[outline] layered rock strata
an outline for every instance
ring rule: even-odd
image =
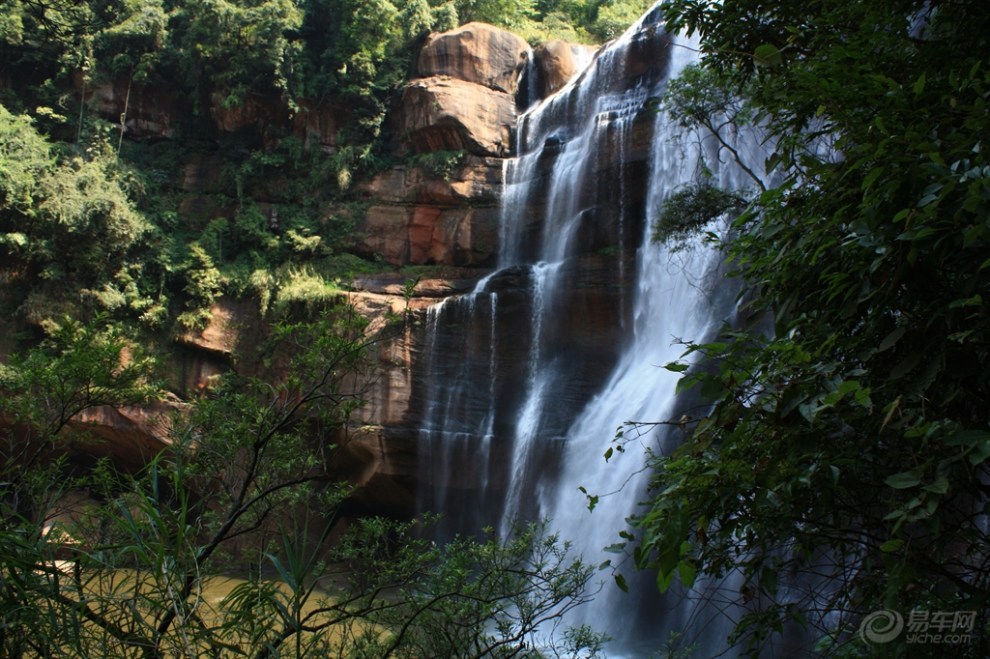
[[[527,103],[560,90],[595,50],[554,41],[534,52],[522,38],[488,25],[474,23],[428,38],[389,123],[396,128],[395,165],[358,188],[366,203],[357,221],[356,253],[400,268],[412,265],[437,266],[439,276],[420,280],[410,288],[411,275],[399,274],[356,280],[346,298],[371,321],[369,331],[377,336],[378,374],[367,382],[353,383],[365,391],[368,402],[342,437],[334,468],[360,486],[354,498],[363,509],[402,515],[411,513],[423,475],[417,462],[417,434],[424,408],[427,308],[454,294],[466,293],[495,265],[499,247],[499,208],[506,159],[513,155],[519,98],[529,89]],[[181,396],[201,395],[215,376],[230,368],[239,343],[264,331],[264,320],[250,303],[219,300],[205,329],[178,336],[170,366],[171,380]],[[346,108],[303,101],[293,114],[281,99],[253,95],[236,108],[227,108],[220,93],[210,97],[209,119],[220,134],[250,131],[266,144],[277,135],[294,135],[307,147],[333,152],[338,146],[338,133],[347,121]],[[587,274],[588,283],[575,291],[562,315],[562,323],[587,325],[586,345],[575,346],[583,355],[615,342],[609,319],[620,312],[610,294],[623,284],[614,260],[603,252],[616,241],[610,232],[590,225],[585,232],[588,256],[570,266]],[[172,139],[179,117],[190,110],[165,92],[120,81],[78,88],[92,111],[124,126],[125,136],[143,139]],[[103,440],[99,454],[119,453],[125,461],[136,461],[167,444],[158,411],[97,410],[77,421]],[[223,195],[220,157],[207,149],[186,161],[181,180],[180,218],[191,226],[204,226],[214,218],[234,216],[233,202]],[[509,272],[496,283],[510,305],[526,310],[528,282],[515,281]],[[581,369],[606,369],[613,350],[604,348]],[[247,191],[264,207],[266,190]],[[606,154],[602,169],[615,168]],[[483,328],[461,328],[466,332],[481,332]]]

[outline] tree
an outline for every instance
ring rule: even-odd
[[[369,347],[362,322],[348,309],[338,309],[314,323],[285,324],[275,328],[258,361],[269,370],[265,378],[232,375],[173,415],[168,447],[133,474],[105,460],[90,468],[73,468],[66,458],[68,421],[92,406],[134,403],[153,395],[146,362],[128,358],[121,337],[72,324],[0,372],[1,415],[7,426],[0,494],[0,607],[4,616],[0,644],[4,657],[118,655],[147,657],[508,656],[587,599],[591,568],[569,558],[565,545],[532,526],[508,541],[462,539],[440,547],[422,535],[423,521],[359,520],[331,543],[349,487],[327,470],[350,413],[360,402],[360,390],[348,387],[365,366]],[[87,492],[89,503],[69,516],[59,514],[62,502],[72,493]],[[582,631],[577,645],[594,651],[601,639]],[[35,444],[48,448],[43,454],[24,448]],[[228,586],[231,573],[241,577]]]
[[[0,271],[7,284],[2,294],[5,302],[36,323],[46,322],[67,313],[80,317],[86,314],[127,310],[152,322],[157,295],[153,259],[148,259],[149,248],[156,241],[153,225],[134,206],[133,178],[119,166],[105,134],[97,136],[87,151],[55,157],[56,151],[25,116],[15,116],[0,105],[0,254],[4,255]]]
[[[485,22],[506,27],[516,26],[531,16],[535,10],[533,0],[458,0],[456,4],[459,16],[463,22],[476,21]]]
[[[715,3],[674,0],[663,8],[670,26],[700,33],[707,84],[718,83],[723,99],[744,98],[774,148],[765,165],[776,183],[751,195],[748,209],[736,219],[726,255],[746,284],[747,314],[774,325],[769,335],[757,327],[730,327],[718,341],[686,347],[707,357],[709,369],[671,363],[670,370],[686,371],[681,389],[697,386],[712,407],[699,410],[684,445],[670,455],[653,455],[654,491],[637,520],[636,563],[660,569],[662,588],[678,575],[690,585],[698,574],[720,577],[736,570],[743,582],[738,603],[745,611],[733,640],[745,639],[753,651],[788,622],[808,627],[821,636],[820,651],[903,655],[931,648],[907,645],[904,636],[870,648],[854,633],[873,611],[986,611],[990,596],[987,528],[990,386],[987,248],[990,175],[983,142],[988,120],[988,19],[981,2],[890,0],[866,3],[826,2],[804,5],[750,1]],[[970,643],[956,646],[956,652],[982,657],[988,650],[986,619],[979,618]],[[711,114],[685,115],[688,124],[710,131],[719,129]],[[673,101],[713,99],[713,89],[695,87]]]
[[[246,2],[242,0],[209,0],[204,2],[180,2],[170,15],[169,30],[172,40],[168,53],[175,67],[194,86],[197,102],[208,103],[210,94],[220,94],[224,108],[242,106],[251,93],[281,92],[294,101],[298,93],[292,71],[302,45],[295,37],[302,25],[304,12],[293,0],[268,0],[261,2]]]

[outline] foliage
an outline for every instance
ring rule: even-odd
[[[209,319],[209,308],[218,298],[223,286],[223,279],[210,257],[200,244],[192,243],[189,248],[190,254],[190,262],[185,266],[187,282],[184,291],[189,297],[188,305],[190,309],[179,317],[179,322],[190,328],[195,327],[202,328]]]
[[[10,284],[3,293],[8,303],[19,306],[22,314],[38,324],[69,311],[94,313],[112,311],[123,306],[142,314],[155,305],[155,292],[142,287],[142,279],[154,266],[147,263],[147,250],[154,242],[154,228],[135,207],[136,187],[132,178],[118,165],[105,140],[98,137],[86,152],[54,158],[52,149],[25,117],[16,117],[0,106],[0,193],[0,251],[3,255],[2,276]]]
[[[280,325],[262,351],[267,379],[230,375],[171,419],[168,446],[137,473],[122,472],[105,461],[84,472],[69,471],[67,461],[24,460],[28,437],[65,451],[67,421],[92,406],[130,404],[155,392],[144,384],[144,361],[119,365],[125,345],[117,336],[70,324],[48,343],[6,366],[0,379],[4,418],[19,422],[9,427],[0,490],[0,566],[0,608],[4,615],[0,644],[4,656],[235,656],[270,657],[507,656],[518,652],[568,610],[587,600],[591,568],[569,558],[566,546],[533,525],[506,541],[460,539],[442,547],[422,537],[423,520],[407,523],[368,518],[356,523],[332,544],[328,540],[350,487],[327,471],[348,416],[361,401],[360,389],[349,388],[366,364],[369,349],[362,322],[342,308],[313,324]],[[599,647],[601,639],[586,630],[571,635],[575,652]],[[74,510],[63,507],[83,489],[89,492],[88,502]],[[232,571],[241,573],[230,587],[222,584]]]
[[[708,182],[703,182],[698,184],[692,184],[676,191],[663,201],[653,228],[652,238],[655,242],[676,243],[696,234],[714,221],[726,214],[737,215],[743,211],[748,204],[736,194],[725,191]]]
[[[204,2],[180,2],[170,14],[170,32],[174,39],[170,49],[177,58],[177,67],[185,79],[192,82],[197,89],[199,98],[211,93],[223,95],[222,106],[227,107],[242,105],[250,93],[272,89],[290,93],[289,79],[293,53],[301,46],[290,37],[302,27],[303,13],[293,0],[267,0],[260,2],[245,2],[241,0],[209,0]]]
[[[682,122],[717,133],[722,126],[703,104],[714,98],[718,109],[743,97],[773,149],[765,165],[777,182],[752,196],[749,209],[733,223],[737,235],[726,254],[749,287],[744,298],[750,318],[774,323],[769,336],[757,326],[728,329],[717,342],[688,344],[687,353],[701,353],[712,366],[695,370],[680,362],[667,367],[685,373],[680,389],[696,387],[712,407],[683,422],[694,427],[687,441],[671,455],[653,455],[654,493],[637,519],[636,562],[658,569],[663,589],[678,575],[689,586],[699,574],[719,578],[736,571],[741,582],[736,637],[754,651],[789,622],[809,627],[824,638],[819,651],[902,656],[927,649],[898,640],[868,648],[854,633],[862,616],[876,610],[986,611],[990,599],[986,522],[990,408],[987,247],[990,176],[983,143],[987,130],[989,27],[982,2],[899,0],[865,3],[827,2],[805,5],[675,0],[664,7],[669,23],[700,33],[706,79],[722,86],[687,90],[699,113],[683,112]],[[984,656],[990,642],[980,617],[971,643],[953,646],[958,654]],[[733,153],[756,173],[762,166]]]
[[[35,203],[37,181],[50,170],[53,163],[50,146],[45,139],[32,129],[30,117],[14,115],[0,105],[0,210],[6,214],[12,212],[27,214],[31,212]],[[17,240],[5,234],[5,244]]]
[[[443,656],[458,657],[511,656],[538,643],[550,651],[556,642],[546,634],[559,627],[561,615],[588,600],[592,594],[585,590],[593,569],[568,557],[567,546],[554,536],[547,536],[542,525],[531,525],[518,531],[504,543],[489,535],[485,540],[456,539],[443,546],[408,535],[415,527],[399,526],[399,550],[382,554],[383,530],[392,530],[377,520],[368,520],[341,549],[343,556],[369,564],[352,579],[352,591],[377,591],[400,584],[396,605],[374,610],[369,618],[382,633],[368,647],[369,656]],[[604,639],[588,631],[574,643],[565,640],[560,649],[575,653],[596,653]],[[411,581],[406,573],[412,565],[421,576]]]
[[[617,38],[655,3],[650,0],[607,0],[598,4],[594,19],[588,29],[595,38],[601,41],[606,41]]]
[[[480,19],[520,31],[533,41],[553,37],[590,41],[604,34],[594,26],[618,13],[631,23],[644,0],[570,0],[552,3],[539,0],[174,0],[2,0],[0,38],[2,90],[0,184],[0,248],[5,285],[4,302],[21,317],[37,324],[69,312],[81,318],[106,312],[158,332],[202,323],[213,300],[220,294],[238,295],[254,290],[273,300],[288,270],[316,272],[328,282],[339,276],[322,265],[352,247],[356,212],[348,206],[359,196],[358,184],[387,166],[392,148],[386,117],[411,71],[413,57],[427,33]],[[331,153],[286,134],[289,125],[281,118],[255,130],[220,132],[210,114],[270,113],[273,107],[286,108],[290,115],[332,106],[340,128]],[[163,88],[183,119],[170,126],[171,140],[132,140],[124,120],[133,93],[143,94]],[[207,183],[212,200],[190,199],[186,168],[212,146],[222,162],[223,178]],[[457,153],[425,155],[418,164],[446,178],[459,159]],[[92,111],[107,112],[122,100],[121,125],[106,123]]]
[[[17,470],[29,471],[47,457],[64,435],[73,435],[70,422],[82,412],[95,407],[135,405],[155,395],[158,389],[152,380],[154,363],[114,328],[104,330],[64,318],[50,326],[51,334],[27,355],[10,355],[0,367],[0,416],[9,427],[5,431],[1,450],[4,471]]]
[[[127,75],[136,82],[144,82],[151,76],[160,62],[161,55],[169,38],[169,16],[160,0],[122,0],[117,2],[106,3],[100,12],[104,18],[103,28],[93,37],[93,54],[97,61],[104,62],[108,75]]]
[[[422,167],[432,175],[441,177],[445,180],[449,181],[457,168],[463,164],[466,154],[464,151],[434,151],[415,155],[410,158],[410,165],[414,167]]]
[[[744,172],[756,187],[765,191],[764,177],[759,174],[759,164],[752,163],[752,154],[739,152],[739,131],[753,128],[754,121],[759,116],[749,99],[751,92],[745,87],[737,89],[720,72],[697,65],[689,65],[670,83],[662,101],[662,107],[669,117],[687,130],[701,129],[707,137],[713,138],[718,145],[716,159],[721,160],[726,157]]]
[[[340,298],[342,293],[341,289],[311,270],[304,268],[300,269],[290,268],[279,281],[273,304],[277,310],[284,310],[291,305],[302,305],[311,313],[330,304],[334,300]]]
[[[473,21],[479,21],[508,27],[517,26],[534,14],[534,0],[457,0],[456,4],[459,15],[464,22]]]

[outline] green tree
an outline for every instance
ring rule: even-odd
[[[122,74],[137,82],[144,82],[154,74],[169,40],[168,23],[169,17],[161,0],[121,0],[114,2],[100,3],[101,27],[94,36],[94,54],[106,75]]]
[[[133,474],[102,461],[95,468],[70,470],[66,459],[69,421],[92,406],[130,404],[153,396],[145,361],[125,360],[125,343],[118,336],[68,324],[48,342],[0,371],[0,418],[6,423],[0,489],[0,607],[4,615],[0,644],[4,656],[134,656],[145,657],[506,656],[521,651],[541,630],[590,597],[591,568],[569,558],[566,546],[537,527],[523,529],[509,541],[461,539],[442,547],[423,536],[422,521],[359,520],[340,536],[341,507],[351,488],[329,470],[351,412],[361,403],[360,383],[370,352],[363,322],[349,309],[338,309],[314,323],[280,324],[261,348],[262,377],[226,375],[210,392],[178,410],[169,424],[169,446]],[[88,491],[90,502],[67,517],[58,514],[67,494]],[[601,639],[583,629],[572,651],[596,651]],[[30,443],[47,445],[43,460],[24,448]],[[232,573],[241,575],[235,586],[217,591]]]
[[[170,12],[169,29],[172,41],[169,53],[176,67],[193,88],[197,103],[208,104],[210,94],[219,94],[225,107],[235,107],[243,104],[252,93],[282,92],[294,99],[295,91],[292,69],[301,46],[296,36],[305,16],[297,3],[290,0],[268,0],[261,2],[250,0],[208,0],[204,2],[181,2]]]
[[[0,213],[6,216],[16,213],[26,215],[34,212],[35,201],[38,194],[38,180],[48,172],[54,163],[51,148],[47,141],[33,129],[29,116],[11,114],[6,108],[0,105]],[[18,240],[5,235],[4,242],[9,243]]]
[[[738,326],[716,342],[686,346],[711,361],[709,370],[670,364],[671,371],[687,371],[681,388],[697,385],[712,407],[697,417],[683,446],[671,454],[653,456],[654,494],[637,520],[636,562],[659,569],[663,588],[677,575],[690,584],[698,573],[718,577],[737,570],[743,581],[739,604],[752,606],[734,635],[755,649],[788,622],[809,626],[823,638],[819,650],[900,656],[929,649],[905,644],[903,639],[869,648],[854,634],[863,616],[874,610],[986,611],[990,597],[990,573],[983,558],[990,549],[985,520],[990,432],[988,262],[990,175],[983,142],[988,130],[988,16],[976,1],[775,4],[746,0],[720,3],[673,1],[664,7],[670,25],[700,33],[706,82],[720,88],[688,87],[671,100],[674,108],[701,108],[712,99],[744,99],[775,149],[765,164],[776,183],[751,195],[749,208],[735,221],[727,255],[746,284],[747,315],[760,321],[773,320],[773,332]],[[697,115],[680,114],[687,124],[717,133],[724,101]],[[978,619],[973,642],[955,649],[976,657],[987,653],[986,619]],[[745,162],[756,173],[763,163]]]
[[[510,27],[519,25],[534,14],[535,9],[533,0],[457,0],[456,4],[458,12],[462,22],[477,21],[489,23],[505,27]]]
[[[158,393],[152,378],[153,362],[115,329],[102,330],[63,318],[49,336],[25,356],[11,355],[0,367],[0,418],[4,423],[0,468],[5,478],[3,504],[36,524],[54,480],[47,477],[57,474],[59,466],[46,464],[54,456],[62,455],[73,442],[86,440],[85,433],[70,425],[82,412],[101,406],[119,407],[143,403]],[[40,469],[44,477],[22,479],[16,474],[31,474]],[[25,487],[10,488],[13,481],[21,482]]]
[[[593,21],[589,27],[590,32],[601,41],[606,41],[618,37],[655,3],[648,0],[606,0],[598,3]]]
[[[8,284],[2,293],[4,300],[33,322],[40,323],[70,313],[124,312],[141,316],[157,304],[156,283],[147,250],[155,241],[155,229],[135,207],[136,180],[120,167],[104,133],[84,153],[54,157],[55,152],[25,116],[15,116],[0,105],[0,203],[0,252],[4,256],[0,271]]]

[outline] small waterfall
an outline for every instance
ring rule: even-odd
[[[658,24],[656,8],[615,42],[604,48],[566,88],[524,114],[518,124],[516,157],[506,164],[498,268],[469,294],[443,303],[429,311],[420,438],[421,463],[434,484],[421,503],[424,510],[444,512],[446,535],[492,526],[507,534],[515,522],[543,517],[593,565],[610,558],[602,549],[613,543],[645,493],[644,451],[677,441],[677,432],[643,434],[608,462],[602,457],[624,421],[662,421],[680,416],[675,391],[678,376],[660,367],[682,355],[680,340],[700,340],[712,334],[733,312],[734,291],[722,284],[718,251],[700,244],[680,251],[661,248],[649,240],[651,225],[664,198],[708,169],[724,187],[745,187],[739,168],[720,164],[715,140],[683,135],[655,108],[668,80],[696,57],[692,43],[674,43]],[[643,587],[629,596],[608,585],[575,623],[585,622],[626,642],[632,656],[646,656],[659,649],[669,631],[695,630],[719,620],[718,610],[692,604],[689,597],[660,599],[649,577]],[[651,650],[635,650],[635,637],[644,627]],[[600,497],[593,513],[581,488]]]
[[[426,310],[426,390],[423,394],[424,405],[419,427],[419,447],[427,453],[420,458],[430,465],[430,473],[435,475],[434,487],[423,489],[419,505],[422,510],[447,511],[444,532],[448,536],[459,531],[459,520],[469,513],[456,493],[462,488],[470,487],[485,495],[492,477],[490,458],[495,419],[494,374],[498,366],[497,336],[497,294],[472,293],[461,298],[449,298]],[[458,329],[464,321],[485,325],[487,332],[460,333]],[[441,358],[448,351],[455,351],[464,358],[454,362]],[[484,507],[485,501],[476,503]]]

